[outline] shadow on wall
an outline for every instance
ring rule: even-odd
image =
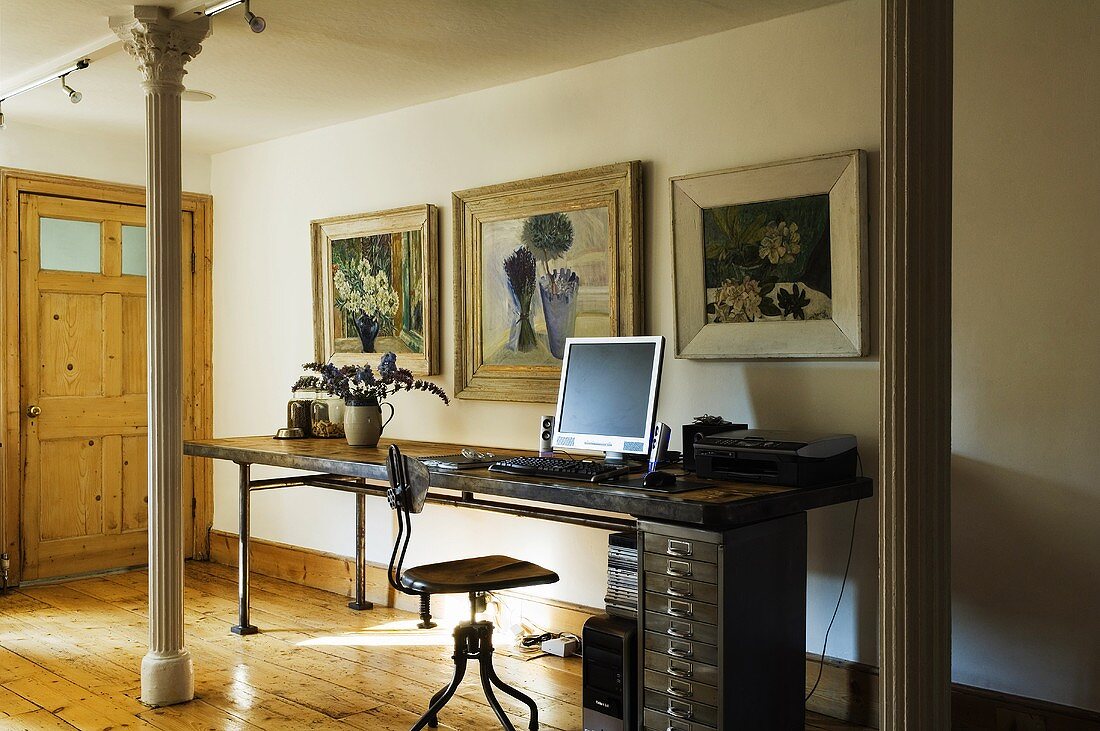
[[[847,360],[843,362],[791,361],[744,364],[743,370],[746,403],[743,407],[753,427],[826,433],[851,433],[856,435],[864,474],[876,478],[878,466],[878,363],[872,360]],[[877,500],[873,497],[860,503],[850,573],[826,654],[852,659],[877,666]],[[841,586],[852,528],[853,504],[846,504],[809,512],[808,563],[807,651],[818,653]]]
[[[954,454],[952,461],[952,582],[954,679],[958,682],[1000,690],[1100,711],[1100,540],[1094,516],[1100,515],[1100,496],[1060,482],[1054,477],[1029,474]],[[1004,687],[1008,675],[1014,676],[1016,687]],[[1073,697],[1052,698],[1052,693],[1062,697],[1068,688]],[[1068,679],[1067,668],[1075,669]],[[1080,592],[1089,585],[1093,591]]]

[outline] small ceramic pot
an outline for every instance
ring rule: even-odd
[[[351,446],[376,446],[386,424],[393,418],[394,410],[392,405],[388,403],[381,404],[390,407],[390,416],[383,422],[381,407],[377,402],[365,402],[348,399],[345,403],[344,416],[344,432],[347,443]]]

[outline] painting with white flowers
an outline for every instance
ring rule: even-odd
[[[677,357],[702,359],[807,357],[814,358],[858,357],[866,354],[868,346],[867,248],[868,232],[866,153],[861,149],[682,176],[671,178]]]
[[[433,373],[435,322],[435,208],[427,205],[414,207],[314,221],[314,283],[315,349],[318,362],[334,362],[340,365],[367,362],[373,354],[389,352],[409,355],[401,359],[417,374]]]
[[[719,323],[828,319],[832,313],[829,223],[829,198],[826,194],[703,209],[704,265],[708,322]]]

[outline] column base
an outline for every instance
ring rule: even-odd
[[[232,633],[243,636],[257,634],[259,631],[257,627],[253,625],[235,625],[230,628]]]
[[[169,655],[150,653],[143,658],[141,668],[141,702],[147,705],[156,707],[188,702],[194,698],[194,675],[192,657],[186,649],[177,654]]]
[[[374,606],[373,602],[364,600],[363,602],[353,601],[349,602],[347,606],[352,609],[360,611],[369,610],[373,610]]]

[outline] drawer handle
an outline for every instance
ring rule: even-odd
[[[670,655],[681,658],[689,658],[693,657],[693,647],[689,644],[684,648],[677,647],[674,642],[670,642],[667,652]]]
[[[689,663],[682,663],[678,666],[676,660],[669,660],[667,672],[671,675],[683,678],[689,678],[693,677],[693,666]]]
[[[674,623],[670,623],[666,633],[670,636],[682,639],[690,639],[693,635],[693,630],[690,626],[685,629],[678,628]]]
[[[691,698],[693,695],[693,691],[690,686],[684,687],[678,687],[675,685],[675,681],[670,681],[668,685],[667,692],[668,694],[683,698]]]
[[[672,539],[668,539],[667,546],[667,552],[669,555],[678,556],[689,557],[693,555],[693,545],[689,542]]]
[[[693,597],[693,590],[689,583],[686,588],[682,588],[673,582],[670,583],[667,589],[667,594],[678,597],[684,598]]]
[[[693,604],[685,602],[669,601],[667,610],[668,614],[678,617],[689,618],[693,617]]]
[[[667,713],[671,716],[684,720],[690,720],[693,715],[693,710],[691,706],[684,704],[676,704],[676,702],[670,700],[668,704]]]
[[[671,560],[668,561],[667,573],[672,576],[687,578],[693,576],[692,572],[691,565],[686,562]]]

